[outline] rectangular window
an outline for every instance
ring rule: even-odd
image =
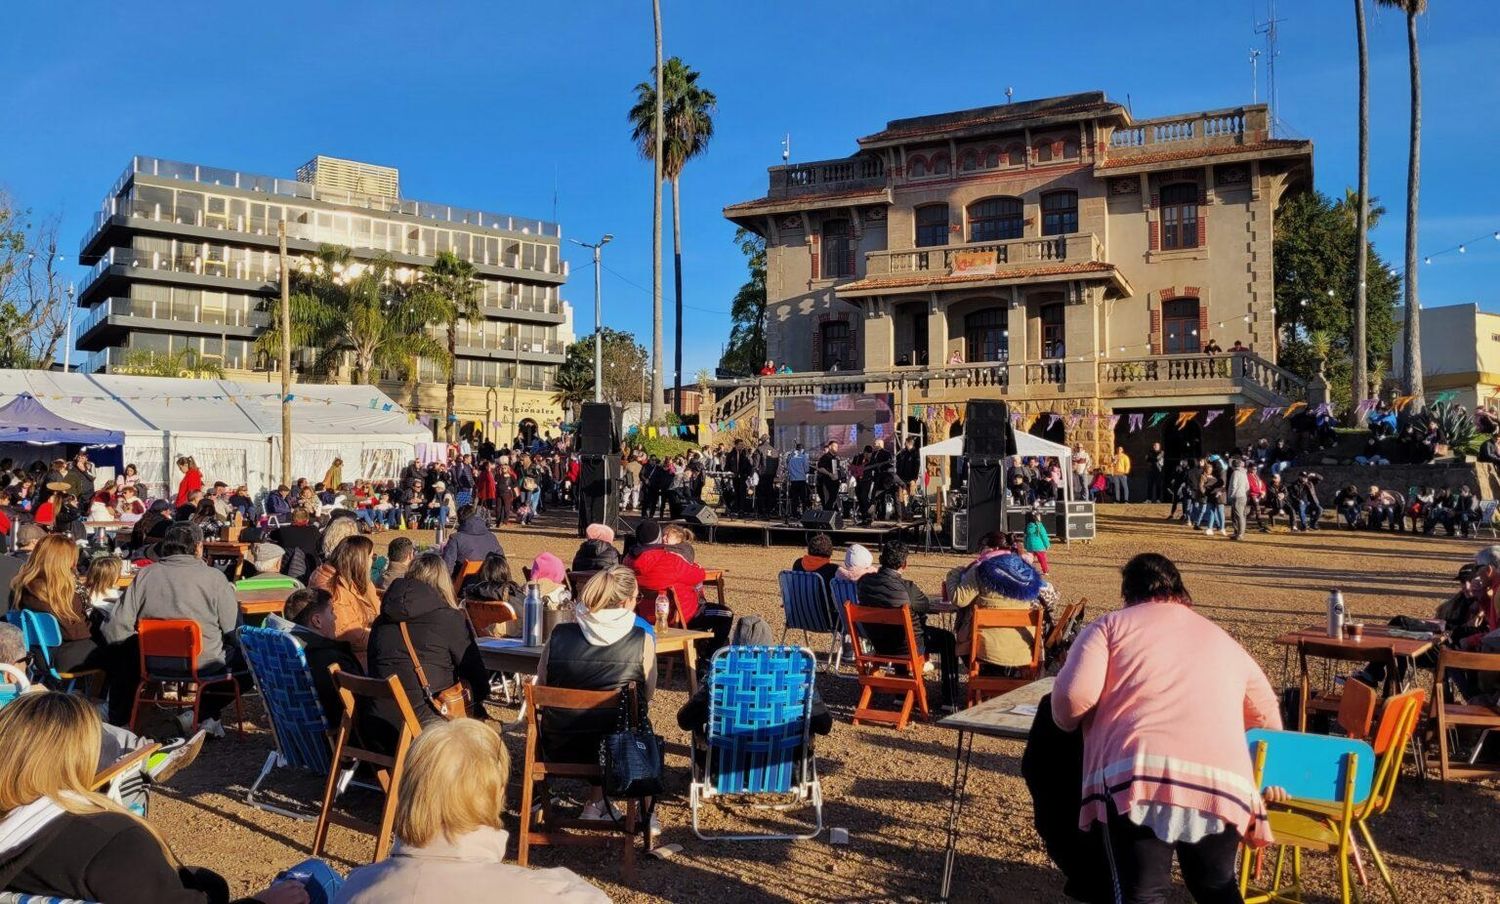
[[[1077,193],[1072,191],[1059,191],[1042,195],[1043,224],[1042,235],[1057,235],[1074,233],[1078,231]]]
[[[1198,206],[1199,190],[1196,184],[1182,183],[1164,187],[1160,194],[1161,210],[1161,247],[1165,250],[1196,248],[1198,244]]]
[[[915,208],[916,228],[915,241],[916,247],[929,247],[946,245],[948,241],[948,206],[944,204],[933,204]]]
[[[846,219],[829,219],[822,223],[822,278],[832,279],[852,277],[855,273],[855,251],[850,226],[850,221]]]

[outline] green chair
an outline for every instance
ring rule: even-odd
[[[278,575],[267,575],[242,579],[234,583],[237,591],[266,590],[293,590],[302,589],[303,584],[294,578]]]

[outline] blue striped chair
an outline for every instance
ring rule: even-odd
[[[709,712],[704,763],[694,756],[690,800],[694,833],[704,840],[787,840],[815,838],[822,830],[822,792],[812,748],[810,726],[816,659],[809,649],[787,646],[765,647],[729,646],[714,654],[709,671]],[[810,832],[798,834],[704,834],[699,825],[700,810],[707,800],[723,795],[792,797],[772,807],[782,810],[810,803],[816,818]]]
[[[822,577],[815,572],[785,570],[780,573],[779,580],[786,623],[780,640],[784,643],[788,632],[795,629],[803,632],[805,645],[810,646],[810,633],[831,634],[833,644],[828,659],[830,669],[837,671],[836,663],[842,651],[842,639],[841,622],[834,611],[827,586]]]
[[[241,645],[263,699],[272,727],[277,746],[268,756],[259,775],[248,791],[246,802],[253,807],[307,821],[313,820],[316,814],[295,812],[273,806],[255,798],[258,789],[275,767],[292,767],[326,777],[332,765],[329,733],[333,727],[326,722],[302,647],[291,635],[273,628],[244,626],[239,631]]]
[[[11,892],[0,892],[0,904],[91,904],[81,900]]]

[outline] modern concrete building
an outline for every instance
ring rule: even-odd
[[[89,353],[81,370],[119,373],[142,354],[174,354],[186,349],[220,365],[232,378],[279,381],[278,359],[257,352],[253,342],[274,314],[279,293],[278,223],[285,221],[291,267],[301,266],[323,245],[347,246],[358,262],[387,256],[395,262],[397,279],[410,280],[440,252],[450,251],[473,264],[481,287],[482,321],[460,325],[456,362],[457,418],[467,428],[509,437],[529,419],[542,428],[554,426],[562,411],[551,400],[552,379],[572,337],[571,308],[560,295],[568,273],[560,254],[560,227],[552,223],[402,198],[396,169],[318,155],[299,169],[295,181],[137,155],[110,190],[80,246],[80,261],[93,267],[80,286],[77,303],[88,312],[79,329],[78,348]],[[417,413],[440,420],[445,406],[445,377],[436,361],[422,361],[415,395],[391,374],[382,375],[380,387]],[[313,359],[306,352],[293,358],[299,371]],[[309,372],[298,372],[298,379],[320,379]]]
[[[1457,392],[1454,401],[1472,411],[1477,407],[1496,404],[1500,395],[1500,314],[1481,311],[1476,303],[1464,303],[1422,309],[1419,323],[1421,328],[1421,355],[1424,390],[1429,400],[1450,389]],[[1404,348],[1399,332],[1392,351],[1392,362],[1387,375],[1399,380],[1405,369]],[[1397,324],[1404,324],[1404,309],[1397,307]]]
[[[1053,438],[1106,448],[1115,438],[1098,429],[1113,413],[1276,403],[1301,391],[1300,380],[1276,367],[1272,248],[1274,214],[1283,197],[1312,185],[1311,142],[1272,138],[1263,104],[1140,120],[1099,91],[898,120],[861,139],[850,157],[771,167],[767,196],[725,207],[726,218],[765,237],[768,250],[768,354],[795,374],[720,385],[714,421],[770,416],[773,397],[838,389],[890,393],[916,428],[936,440],[962,428],[962,416],[935,421],[930,412],[980,397],[1004,397]],[[1211,339],[1227,352],[1237,340],[1250,352],[1213,359],[1202,352]]]

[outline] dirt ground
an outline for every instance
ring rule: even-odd
[[[819,673],[819,690],[835,714],[834,731],[817,744],[827,826],[847,828],[850,845],[834,848],[827,833],[807,842],[708,843],[692,834],[687,800],[688,766],[683,756],[668,756],[670,793],[658,809],[665,830],[660,842],[684,848],[671,860],[642,859],[635,883],[624,886],[614,856],[595,849],[545,848],[533,855],[534,866],[568,865],[622,902],[922,901],[936,898],[942,863],[955,738],[949,731],[916,721],[907,731],[848,724],[856,681]],[[1067,601],[1088,597],[1091,616],[1117,606],[1118,566],[1141,551],[1161,551],[1177,561],[1201,612],[1218,622],[1254,654],[1277,686],[1288,681],[1283,650],[1271,641],[1282,630],[1320,622],[1329,588],[1340,587],[1354,616],[1376,622],[1401,613],[1425,615],[1454,587],[1453,575],[1483,542],[1328,530],[1317,534],[1253,533],[1239,543],[1164,524],[1165,506],[1103,506],[1098,540],[1052,550],[1052,578]],[[151,818],[183,859],[224,873],[237,893],[258,890],[279,870],[307,857],[313,825],[246,807],[244,796],[272,746],[263,718],[244,740],[213,741],[199,761],[154,798]],[[1404,776],[1391,811],[1374,821],[1374,829],[1406,902],[1500,901],[1500,862],[1493,853],[1500,834],[1500,784],[1420,782]],[[1060,874],[1050,866],[1031,824],[1031,802],[1018,773],[1022,742],[977,738],[952,899],[956,901],[1062,901]],[[782,622],[775,575],[798,555],[794,548],[699,544],[699,563],[727,570],[730,603],[739,613],[757,613],[775,626]],[[548,549],[568,561],[576,542],[560,521],[500,535],[514,563]],[[654,722],[670,743],[686,742],[674,719],[686,692],[680,676],[658,692],[652,707]],[[370,839],[334,827],[330,855],[341,871],[369,861]],[[321,781],[281,771],[267,783],[277,795],[316,806]],[[938,553],[914,556],[909,575],[933,592],[945,571],[965,557]],[[1333,899],[1332,859],[1313,855],[1308,868],[1319,896]],[[498,706],[509,749],[519,764],[524,738],[514,725],[515,707]],[[745,825],[745,811],[720,813],[711,805],[712,826]],[[514,784],[506,823],[514,832],[519,791]],[[1368,889],[1371,900],[1385,900],[1383,889]]]

